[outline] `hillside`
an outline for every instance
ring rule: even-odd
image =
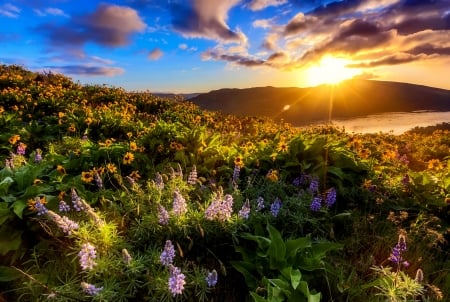
[[[282,118],[286,121],[298,126],[321,120],[327,120],[329,112],[330,96],[333,90],[333,100],[332,117],[337,118],[347,118],[387,112],[408,112],[420,110],[445,111],[450,111],[450,91],[442,89],[404,83],[363,80],[350,80],[334,87],[325,85],[308,88],[289,88],[261,87],[242,89],[222,89],[199,95],[188,100],[204,109],[221,111],[227,113],[239,115],[266,116],[278,119]],[[289,105],[289,110],[282,110]]]

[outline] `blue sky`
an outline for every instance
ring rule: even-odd
[[[119,0],[113,1],[29,0],[5,0],[0,3],[0,64],[20,64],[31,70],[60,72],[81,83],[104,84],[123,87],[128,90],[147,90],[155,92],[203,92],[224,87],[287,86],[305,87],[350,77],[408,82],[450,89],[448,70],[450,63],[450,0],[347,0],[343,1],[317,0]]]

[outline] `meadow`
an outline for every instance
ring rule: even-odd
[[[350,134],[333,125],[299,128],[262,117],[241,117],[203,110],[187,101],[161,98],[147,93],[136,93],[104,85],[82,85],[61,74],[31,72],[20,66],[2,65],[0,69],[0,284],[0,301],[308,301],[450,301],[449,251],[450,227],[450,134],[448,124],[414,129],[403,134]]]

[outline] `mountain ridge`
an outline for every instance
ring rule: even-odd
[[[450,111],[450,90],[408,83],[370,80],[358,80],[352,79],[337,85],[323,85],[305,88],[289,87],[275,87],[271,86],[244,88],[223,88],[198,95],[188,100],[203,109],[217,111],[235,115],[258,116],[265,116],[290,122],[295,126],[301,126],[315,122],[328,120],[331,105],[332,118],[346,118],[391,112],[410,112],[423,110],[436,111]]]

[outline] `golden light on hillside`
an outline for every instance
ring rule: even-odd
[[[306,70],[306,80],[309,86],[315,86],[323,84],[337,84],[343,81],[351,78],[355,76],[361,72],[357,69],[345,67],[352,62],[351,60],[329,56],[328,56],[321,59],[319,63],[311,67]]]

